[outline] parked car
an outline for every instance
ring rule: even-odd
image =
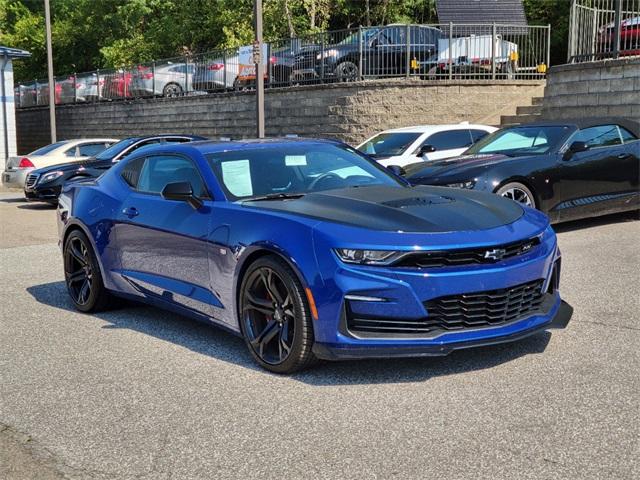
[[[181,95],[191,89],[195,69],[195,65],[191,63],[176,63],[168,62],[167,64],[157,65],[153,68],[149,67],[139,67],[137,72],[133,74],[130,90],[132,95],[136,97],[156,96],[173,97]]]
[[[102,97],[108,99],[117,99],[130,98],[132,97],[131,86],[133,75],[130,71],[120,70],[114,71],[101,74],[101,80],[104,82],[102,86]]]
[[[12,187],[24,188],[28,174],[35,169],[65,163],[82,161],[97,154],[118,141],[117,139],[107,138],[94,138],[92,139],[64,140],[40,148],[24,156],[9,157],[4,171],[2,175],[2,180],[3,184]]]
[[[479,192],[432,187],[409,187],[405,182],[349,146],[328,140],[275,139],[254,141],[210,142],[150,147],[131,155],[94,181],[68,183],[61,195],[57,213],[67,289],[75,307],[86,313],[108,307],[112,295],[143,301],[222,327],[244,337],[252,356],[267,370],[288,374],[311,364],[316,358],[335,359],[374,357],[445,355],[456,349],[516,340],[552,327],[560,309],[559,291],[560,257],[555,235],[543,213],[497,196]]]
[[[296,79],[331,78],[342,81],[356,80],[361,69],[363,75],[376,76],[385,76],[404,75],[412,59],[418,62],[430,58],[437,52],[438,40],[442,34],[441,30],[433,27],[414,25],[410,26],[410,52],[411,58],[407,60],[407,25],[389,25],[384,27],[366,29],[362,31],[362,49],[360,49],[360,32],[355,32],[338,43],[331,45],[312,45],[303,47],[296,59],[292,74]]]
[[[29,201],[41,201],[57,205],[58,197],[64,184],[69,181],[98,177],[116,163],[142,147],[158,144],[175,143],[181,143],[200,140],[205,140],[207,138],[193,135],[161,134],[139,137],[131,137],[114,144],[109,148],[92,157],[80,162],[74,162],[50,166],[34,170],[30,172],[24,185],[25,198]]]
[[[462,156],[442,161],[413,164],[405,167],[405,178],[414,184],[429,185],[443,185],[474,190],[493,192],[545,212],[555,222],[636,209],[640,206],[639,182],[640,178],[640,122],[621,118],[602,118],[531,124],[502,129],[486,137],[468,149]]]
[[[209,60],[196,62],[192,80],[192,86],[194,91],[210,91],[231,88],[233,88],[239,72],[239,57],[237,54],[227,57],[222,57]]]
[[[620,24],[620,56],[640,55],[640,16],[623,19]],[[615,23],[612,22],[599,29],[598,42],[600,45],[599,50],[602,52],[610,52],[613,50],[615,41]]]
[[[459,155],[476,142],[498,129],[490,126],[471,124],[464,122],[459,124],[445,125],[424,125],[387,130],[377,134],[365,141],[356,148],[367,154],[384,166],[396,165],[403,166],[420,161],[438,160]]]
[[[76,80],[77,102],[90,102],[99,100],[104,98],[103,93],[105,78],[99,76],[97,72],[90,73],[77,75]]]

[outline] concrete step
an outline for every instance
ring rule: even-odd
[[[516,109],[516,113],[519,115],[537,115],[541,114],[542,110],[542,105],[532,105],[530,106],[518,106]]]
[[[500,124],[502,127],[514,125],[523,124],[529,123],[537,121],[540,117],[539,115],[531,114],[525,114],[523,115],[502,115]]]

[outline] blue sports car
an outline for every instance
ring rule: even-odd
[[[559,311],[560,254],[555,235],[544,213],[492,194],[444,187],[412,186],[347,145],[329,140],[274,139],[252,141],[163,144],[140,149],[96,179],[67,184],[59,200],[58,225],[68,291],[77,309],[87,313],[107,307],[112,295],[139,300],[226,328],[243,337],[257,362],[273,372],[288,373],[304,368],[318,359],[444,355],[457,349],[516,340],[550,327]]]

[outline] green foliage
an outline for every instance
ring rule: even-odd
[[[252,16],[254,0],[51,0],[54,65],[56,73],[62,74],[92,70],[96,68],[112,68],[144,61],[249,44],[253,38]],[[376,25],[398,22],[437,23],[436,0],[263,0],[264,36],[268,39],[284,38],[327,30],[350,28],[360,25]],[[15,62],[15,77],[19,81],[46,77],[46,56],[43,0],[0,0],[0,44],[31,51],[32,58]],[[552,58],[556,64],[565,60],[569,3],[565,0],[523,0],[531,24],[552,24]]]

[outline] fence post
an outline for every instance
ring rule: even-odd
[[[576,0],[572,0],[571,5],[570,11],[569,26],[569,37],[567,57],[567,63],[570,63],[572,59],[575,55],[575,46],[576,38],[575,40],[576,7]]]
[[[74,71],[73,76],[73,83],[74,99],[74,103],[77,103],[77,75]]]
[[[101,96],[101,90],[99,69],[96,69],[96,101],[98,101],[99,103]]]
[[[406,78],[410,78],[410,67],[411,63],[410,54],[410,26],[408,23],[406,26],[406,57],[405,62],[406,74]]]
[[[491,53],[492,75],[492,80],[495,80],[496,76],[496,39],[497,41],[496,34],[496,24],[497,23],[493,22],[492,27],[492,38]]]
[[[453,52],[452,53],[453,43],[453,22],[449,22],[449,43],[448,45],[449,57],[448,61],[449,77],[450,82],[453,78],[453,66],[452,62],[453,58],[452,56]]]
[[[324,64],[325,66],[325,36],[323,31],[321,34],[321,49],[320,70],[320,77],[321,83],[324,83],[325,73]]]
[[[184,68],[184,85],[183,94],[186,94],[188,91],[188,64],[189,60],[186,54],[183,58]]]
[[[266,54],[267,62],[267,88],[271,88],[271,84],[273,69],[273,65],[271,61],[271,43],[269,42],[270,43],[266,43],[267,51],[267,56]]]
[[[359,60],[358,64],[359,78],[361,80],[363,80],[364,75],[363,74],[363,70],[362,66],[363,62],[363,43],[362,26],[359,26],[358,42],[359,54]]]
[[[39,105],[39,93],[38,82],[39,81],[35,80],[35,85],[36,97],[35,101],[36,100],[35,104],[38,105]]]
[[[127,92],[126,79],[125,74],[126,76],[126,70],[123,66],[122,73],[122,95],[124,100],[127,96]]]
[[[614,35],[613,54],[613,58],[619,58],[620,49],[621,43],[621,33],[622,9],[622,4],[621,0],[614,0],[615,15],[614,16]]]
[[[223,65],[222,86],[222,90],[226,92],[227,86],[227,49],[223,49]],[[213,83],[214,87],[215,90],[215,83]],[[206,83],[205,85],[205,89],[207,87]]]
[[[547,26],[547,35],[546,56],[546,65],[545,78],[547,75],[547,73],[550,67],[551,38],[551,26],[549,23]]]
[[[154,60],[152,63],[151,69],[152,77],[152,93],[151,97],[154,98],[156,95],[156,81],[155,76],[156,64]]]

